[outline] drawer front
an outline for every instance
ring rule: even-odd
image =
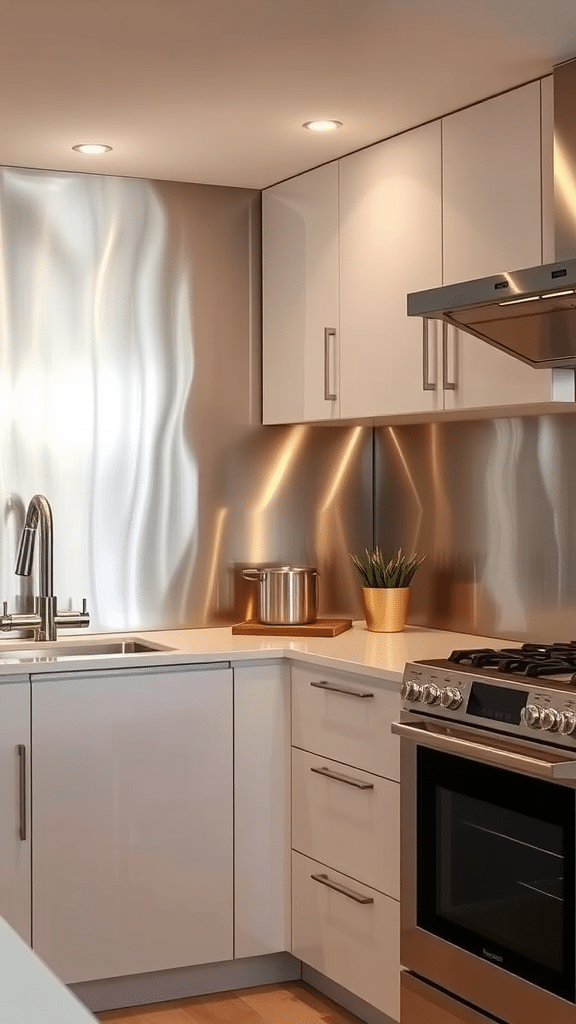
[[[292,752],[292,846],[296,850],[399,900],[399,835],[400,787],[397,783],[295,748]]]
[[[292,743],[300,748],[399,782],[399,739],[391,734],[391,723],[398,720],[400,712],[400,683],[383,680],[378,681],[297,666],[292,667]]]
[[[400,960],[399,953],[399,903],[293,851],[293,955],[397,1021],[399,1017]],[[345,894],[326,886],[325,882],[346,888]],[[374,902],[362,903],[358,899],[367,899]],[[316,881],[314,876],[325,876]]]

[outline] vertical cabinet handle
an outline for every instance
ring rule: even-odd
[[[330,369],[331,365],[330,354],[330,341],[336,339],[336,329],[332,328],[324,328],[324,399],[327,401],[337,401],[337,394],[330,391]]]
[[[456,379],[450,380],[448,370],[448,324],[443,320],[442,327],[442,337],[443,371],[443,386],[444,390],[457,390],[457,383]]]
[[[429,319],[425,317],[423,320],[423,391],[432,391],[436,390],[436,384],[430,380],[429,370],[430,372],[429,345]]]
[[[19,766],[19,836],[21,841],[27,840],[27,822],[26,793],[26,747],[22,744],[17,744],[17,751]]]

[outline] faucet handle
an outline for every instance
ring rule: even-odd
[[[7,616],[8,612],[8,602],[4,600],[3,603],[3,615],[4,617]]]
[[[87,613],[87,599],[84,597],[82,601],[82,613],[85,614]]]

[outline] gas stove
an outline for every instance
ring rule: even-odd
[[[404,711],[460,723],[574,749],[576,745],[576,640],[565,643],[545,644],[526,643],[516,648],[456,650],[446,659],[416,661],[406,665],[401,692]]]

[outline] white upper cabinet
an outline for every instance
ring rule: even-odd
[[[385,141],[263,192],[264,423],[367,418],[393,422],[408,418],[441,417],[444,412],[529,411],[554,399],[574,401],[574,372],[536,369],[468,334],[406,314],[406,294],[552,261],[552,181],[553,111],[551,78],[511,91]]]
[[[263,423],[268,424],[317,420],[339,419],[340,414],[338,240],[338,163],[334,162],[265,190],[262,197],[263,277]]]
[[[541,91],[539,81],[442,118],[443,180],[443,241],[444,283],[448,284],[537,265],[543,262],[542,239]],[[533,368],[470,335],[450,329],[447,334],[445,409],[471,409],[546,402],[552,398],[552,371]],[[546,119],[543,152],[551,146]]]
[[[423,337],[423,321],[406,317],[406,293],[439,285],[442,275],[441,226],[441,126],[438,120],[340,160],[341,417],[345,418],[372,417],[429,412],[442,408],[442,393],[438,378],[438,332],[433,324],[426,346]]]

